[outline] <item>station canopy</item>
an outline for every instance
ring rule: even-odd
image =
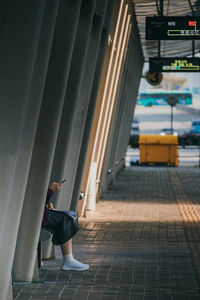
[[[133,0],[136,14],[136,18],[138,23],[139,30],[143,51],[145,61],[149,61],[149,57],[154,57],[158,56],[158,41],[148,40],[145,39],[145,21],[147,17],[159,16],[160,4],[160,0],[148,1],[150,0]],[[194,43],[190,40],[161,40],[160,43],[160,53],[161,57],[172,57],[177,56],[181,57],[192,56],[192,49],[194,44],[194,50],[195,56],[200,56],[200,40],[195,40]],[[163,16],[177,16],[175,17],[184,16],[200,16],[200,0],[163,0]]]

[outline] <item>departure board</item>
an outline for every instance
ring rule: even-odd
[[[187,17],[146,17],[146,40],[193,40],[200,39],[200,16],[192,17],[185,16]]]
[[[200,58],[195,57],[197,58],[190,57],[192,58],[184,57],[156,57],[152,58],[149,58],[149,71],[152,72],[200,72]]]

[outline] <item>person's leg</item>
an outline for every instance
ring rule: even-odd
[[[72,250],[72,238],[68,239],[70,237],[74,236],[78,230],[78,228],[74,223],[70,217],[66,216],[66,214],[52,210],[53,211],[49,210],[51,211],[48,211],[48,222],[47,226],[52,229],[53,229],[53,237],[52,242],[53,240],[54,245],[60,245],[62,251],[63,257],[63,261],[62,270],[72,270],[81,271],[86,270],[90,267],[89,266],[88,264],[83,264],[78,261],[73,257]],[[68,240],[64,243],[63,240]]]
[[[61,245],[62,254],[65,255],[71,254],[72,252],[72,239],[69,240]]]
[[[75,259],[74,258],[72,252],[72,239],[69,240],[61,245],[61,248],[63,256],[63,261],[62,270],[67,270],[82,271],[86,270],[90,267],[89,266],[88,264],[84,264]]]

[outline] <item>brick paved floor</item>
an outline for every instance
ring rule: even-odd
[[[75,257],[86,263],[90,264],[89,270],[84,272],[61,271],[61,253],[57,247],[56,252],[57,260],[44,261],[44,268],[40,270],[40,283],[14,283],[13,288],[14,300],[62,299],[69,300],[141,300],[195,300],[200,299],[200,284],[199,277],[200,267],[199,259],[200,251],[199,247],[200,237],[199,229],[200,211],[200,187],[199,183],[200,173],[200,168],[140,167],[126,168],[110,187],[102,200],[98,202],[96,212],[88,212],[88,218],[79,220],[81,228],[74,240],[74,251]]]

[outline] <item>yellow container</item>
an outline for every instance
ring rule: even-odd
[[[140,161],[141,164],[161,164],[159,163],[170,165],[178,166],[178,138],[177,136],[169,135],[164,136],[158,135],[145,135],[143,134],[139,136]]]

